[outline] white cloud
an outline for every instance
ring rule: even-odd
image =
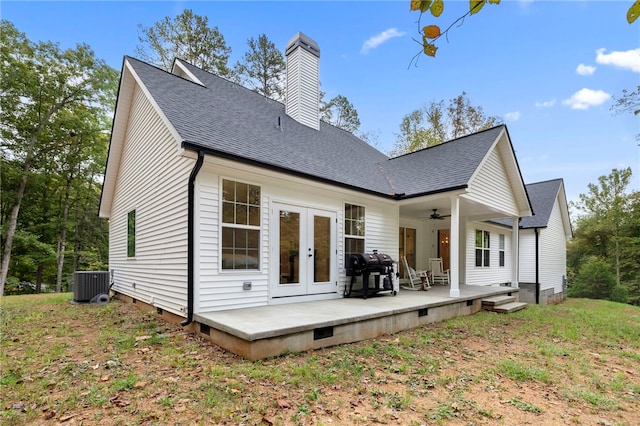
[[[516,121],[520,119],[521,113],[519,112],[509,112],[505,114],[505,118],[510,121]]]
[[[576,70],[577,74],[585,76],[592,75],[596,72],[596,67],[588,65],[582,64],[583,63],[579,64]]]
[[[550,108],[556,105],[556,99],[553,99],[551,100],[540,102],[536,102],[535,105],[538,108]]]
[[[404,36],[406,33],[398,31],[396,28],[391,28],[376,35],[365,41],[361,49],[361,54],[366,54],[371,50],[377,47],[388,40],[392,38]]]
[[[601,90],[593,90],[586,88],[584,88],[573,94],[570,98],[563,101],[563,104],[568,106],[572,109],[576,109],[585,110],[593,106],[599,105],[610,99],[611,95]]]
[[[607,65],[612,65],[619,68],[632,70],[631,71],[640,73],[640,48],[624,51],[613,51],[607,54],[605,53],[606,49],[602,48],[596,51],[596,63]]]

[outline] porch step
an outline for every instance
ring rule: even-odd
[[[495,306],[484,308],[488,310],[499,313],[510,313],[518,311],[526,308],[528,303],[520,302],[511,302]]]
[[[500,313],[509,313],[518,311],[526,308],[527,304],[522,302],[517,302],[515,296],[500,295],[482,299],[482,305],[484,310]]]
[[[495,296],[487,298],[482,299],[482,305],[485,306],[491,307],[501,305],[508,303],[513,302],[516,300],[515,296],[499,295],[500,296]]]

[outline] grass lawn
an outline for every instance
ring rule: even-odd
[[[106,305],[71,304],[72,294],[21,295],[0,298],[0,422],[4,425],[44,424],[87,425],[243,424],[250,425],[368,425],[372,424],[515,425],[640,425],[640,308],[603,301],[571,299],[557,306],[533,306],[509,316],[483,312],[367,341],[250,363],[148,313],[139,312],[135,307],[113,299]]]

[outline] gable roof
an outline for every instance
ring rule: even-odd
[[[534,212],[532,216],[520,218],[519,229],[547,228],[552,211],[557,200],[563,216],[563,224],[565,228],[565,234],[570,237],[572,233],[570,224],[567,204],[564,189],[564,184],[563,179],[555,179],[551,180],[527,184],[526,189],[529,196],[532,208]],[[492,221],[507,226],[511,226],[511,219],[501,219]]]
[[[502,125],[418,151],[391,159],[351,133],[321,121],[319,131],[295,121],[285,113],[285,105],[177,59],[174,65],[174,74],[125,55],[116,118],[124,116],[127,102],[120,99],[126,87],[130,88],[134,81],[139,84],[183,148],[283,172],[384,197],[414,197],[468,187],[471,178],[501,136],[505,134],[512,151],[506,126]],[[121,128],[126,124],[120,119],[115,121],[111,145],[122,145],[124,136]],[[108,160],[105,182],[116,173]],[[516,161],[514,177],[525,191]],[[107,205],[110,197],[109,187],[103,185],[103,196]]]
[[[388,160],[386,156],[350,133],[327,123],[321,122],[319,131],[299,123],[285,114],[285,105],[182,61],[181,65],[204,85],[197,84],[132,58],[128,58],[133,68],[183,141],[183,147],[190,149],[202,149],[207,153],[238,161],[257,165],[382,194],[390,194],[390,189],[386,180],[375,165]]]
[[[548,226],[549,219],[563,182],[562,178],[547,181],[534,183],[526,185],[527,191],[529,195],[531,203],[535,212],[533,216],[521,218],[520,229],[539,228]]]
[[[493,146],[506,126],[501,125],[483,131],[462,137],[427,148],[390,159],[382,166],[391,183],[396,189],[396,193],[404,193],[406,198],[458,189],[465,188],[486,155]]]

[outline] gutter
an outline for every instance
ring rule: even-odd
[[[238,155],[209,148],[203,147],[195,143],[183,141],[182,148],[194,151],[203,151],[207,154],[217,157],[274,171],[334,186],[337,186],[379,197],[384,198],[397,200],[410,197],[405,197],[401,194],[391,193],[383,193],[373,190],[356,186],[342,182],[336,181],[326,178],[309,174],[268,163],[250,159]],[[450,191],[450,189],[439,191],[434,191],[433,193]],[[425,195],[419,194],[415,196]]]
[[[188,265],[187,278],[187,318],[179,324],[184,327],[192,323],[193,319],[194,301],[194,280],[195,258],[194,254],[195,236],[195,221],[194,217],[195,209],[195,181],[204,161],[204,152],[198,149],[198,155],[197,160],[190,174],[188,182],[188,246],[187,261]]]

